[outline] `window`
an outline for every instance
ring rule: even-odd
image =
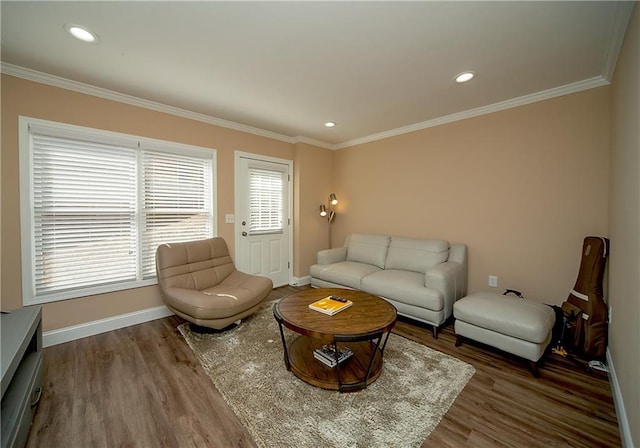
[[[186,241],[214,236],[213,178],[216,151],[206,149],[20,117],[21,218],[22,222],[23,298],[24,305],[47,302],[155,284],[155,250],[160,243]]]
[[[158,245],[164,242],[188,241],[205,238],[212,236],[211,191],[211,160],[157,151],[142,151],[143,188],[143,201],[142,264],[143,278],[155,278],[155,252]]]
[[[279,233],[283,233],[283,193],[284,183],[281,172],[254,168],[249,168],[249,233],[253,235],[260,234]]]

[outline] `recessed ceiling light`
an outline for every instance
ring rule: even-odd
[[[455,79],[457,83],[463,83],[469,81],[475,77],[475,73],[473,72],[464,72],[459,74],[458,74]]]
[[[99,40],[97,35],[88,29],[84,27],[78,25],[72,24],[65,24],[64,29],[74,37],[84,42],[91,43],[97,43]]]
[[[332,121],[329,121],[324,124],[325,127],[331,128],[336,126],[336,123]]]

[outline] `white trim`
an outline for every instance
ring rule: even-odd
[[[616,375],[612,357],[609,348],[607,348],[606,355],[609,379],[611,386],[614,404],[618,421],[621,439],[623,448],[633,448],[634,446],[630,428],[624,404],[623,397]]]
[[[597,76],[589,79],[527,95],[484,106],[437,118],[423,122],[351,140],[335,145],[335,149],[341,149],[412,132],[449,123],[526,105],[541,101],[575,93],[594,88],[604,86],[609,84],[608,80],[601,76]]]
[[[240,159],[249,159],[283,165],[287,166],[288,182],[288,249],[288,278],[290,283],[294,265],[293,244],[293,186],[294,164],[293,160],[278,158],[235,150],[234,153],[234,207],[236,216],[234,228],[235,237],[234,239],[236,251],[235,256],[236,266],[242,264],[241,253],[240,254],[242,228],[240,223],[241,219],[238,219],[238,214],[241,210],[241,200],[239,192],[242,191],[239,174],[240,170]],[[274,284],[274,287],[284,286]]]
[[[156,307],[107,318],[50,331],[43,333],[43,346],[48,347],[99,334],[142,323],[166,317],[175,314],[165,306],[163,305]]]
[[[139,162],[140,154],[144,151],[156,151],[209,160],[211,164],[211,214],[210,223],[212,236],[217,235],[217,152],[215,148],[197,146],[176,142],[150,138],[35,118],[19,115],[18,119],[19,131],[19,142],[20,205],[23,306],[41,304],[75,298],[148,286],[157,284],[156,277],[146,279],[142,278],[141,237],[139,229],[143,218],[138,219],[138,279],[95,286],[80,287],[72,290],[58,291],[37,295],[34,284],[35,262],[35,237],[33,223],[34,218],[33,167],[33,134],[41,134],[76,139],[80,138],[92,142],[99,142],[123,146],[135,152]],[[142,203],[140,191],[135,209],[140,212]],[[139,164],[135,182],[141,182],[141,168]],[[135,188],[140,189],[139,183]]]
[[[36,294],[32,275],[35,271],[34,253],[35,241],[31,227],[34,212],[32,207],[33,201],[33,195],[32,191],[33,179],[31,167],[33,162],[33,158],[30,149],[32,144],[29,129],[30,122],[24,117],[19,116],[18,126],[19,125],[18,141],[19,155],[19,183],[20,225],[21,235],[20,239],[21,253],[21,269],[22,273],[21,277],[23,306],[27,297],[35,298]]]
[[[302,143],[333,150],[337,149],[335,144],[325,142],[315,139],[307,137],[301,136],[297,136],[293,138],[293,143]]]
[[[619,54],[624,40],[635,2],[618,2],[615,8],[612,29],[608,43],[607,52],[604,59],[603,76],[606,80],[611,81],[614,73]]]
[[[238,131],[265,137],[289,143],[295,143],[295,138],[274,132],[230,121],[156,102],[147,100],[133,96],[75,81],[7,63],[3,61],[0,65],[0,72],[12,76],[64,89],[126,104],[173,115],[222,127]]]
[[[562,86],[445,116],[395,129],[334,144],[323,142],[315,139],[302,136],[291,137],[270,131],[241,124],[151,101],[55,76],[3,62],[0,65],[0,72],[12,76],[73,91],[181,117],[247,133],[277,140],[292,144],[299,143],[304,143],[332,150],[337,150],[445,124],[533,103],[607,85],[611,82],[606,76],[598,76]],[[605,71],[612,71],[615,65],[610,59],[619,52],[615,50],[617,39],[611,42],[607,58],[607,66]],[[620,23],[620,19],[625,17],[623,11],[616,15],[617,26],[627,26]]]
[[[289,285],[294,287],[298,287],[307,285],[311,284],[311,278],[310,276],[307,276],[303,277],[291,277],[291,279]]]

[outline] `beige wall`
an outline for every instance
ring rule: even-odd
[[[609,332],[609,349],[624,402],[631,440],[627,440],[629,448],[640,446],[640,248],[640,56],[640,9],[636,3],[612,81],[612,139],[610,212],[611,251],[609,277],[610,304],[612,308],[612,320]]]
[[[332,191],[332,167],[333,151],[327,150],[298,142],[295,146],[295,157],[294,162],[298,174],[295,180],[294,218],[297,243],[294,248],[294,260],[295,264],[294,277],[304,277],[308,275],[309,266],[316,263],[316,256],[318,251],[329,247],[328,234],[328,222],[319,216],[319,207],[323,202],[326,206],[328,196]]]
[[[334,181],[336,193],[342,198],[339,218],[334,227],[334,245],[340,245],[350,232],[382,233],[413,237],[431,237],[466,243],[469,249],[469,291],[492,290],[502,293],[505,288],[519,289],[528,298],[542,302],[559,304],[566,299],[576,280],[583,238],[588,235],[607,235],[609,147],[609,89],[605,87],[402,135],[337,151],[334,161]],[[498,275],[498,289],[488,288],[488,275]]]
[[[332,246],[340,246],[349,232],[372,232],[421,237],[436,237],[468,243],[470,251],[470,290],[486,289],[487,275],[499,276],[499,291],[506,287],[521,289],[530,298],[551,303],[561,303],[576,277],[581,241],[586,234],[607,234],[609,115],[608,88],[601,88],[333,152],[302,143],[290,144],[48,86],[3,75],[2,94],[2,306],[7,310],[21,305],[20,264],[17,117],[22,115],[213,148],[218,152],[218,234],[226,238],[233,253],[233,226],[223,222],[224,213],[233,213],[233,158],[235,149],[294,160],[294,277],[305,277],[318,249],[328,248],[328,224],[316,212],[331,191],[339,195],[338,218],[332,226]],[[45,305],[45,329],[54,329],[155,306],[161,303],[155,287]]]
[[[234,225],[224,223],[224,213],[234,213],[234,151],[238,150],[291,160],[297,157],[308,172],[311,180],[319,178],[313,172],[314,164],[322,162],[322,168],[329,168],[331,152],[308,145],[298,149],[292,144],[145,109],[3,75],[1,88],[2,100],[2,175],[1,182],[2,204],[1,223],[2,309],[13,309],[21,306],[21,271],[18,162],[18,116],[21,115],[118,132],[217,149],[217,168],[218,234],[226,239],[234,255]],[[43,326],[45,331],[56,329],[162,305],[156,286],[120,292],[47,304],[43,308]],[[294,249],[302,240],[313,250],[325,244],[322,236],[313,232],[307,235],[304,230],[295,232]],[[301,222],[313,222],[316,213],[311,210],[303,210],[298,217]],[[308,197],[303,189],[300,197],[314,203],[320,200],[321,195]],[[294,163],[294,180],[298,175]]]

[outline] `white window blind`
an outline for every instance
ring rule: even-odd
[[[155,252],[159,244],[213,237],[215,233],[215,200],[214,189],[215,151],[207,149],[34,119],[20,116],[20,174],[23,304],[30,305],[155,284]]]
[[[212,187],[211,182],[212,162],[210,158],[197,158],[156,151],[143,151],[143,207],[144,227],[142,243],[142,262],[143,278],[155,277],[155,252],[158,245],[164,242],[180,242],[212,237]]]
[[[33,191],[34,271],[35,291],[36,295],[54,291],[61,291],[136,279],[136,195],[135,150],[116,146],[42,135],[33,135]]]
[[[254,234],[283,233],[283,190],[284,186],[283,177],[283,173],[276,171],[254,168],[249,168],[249,234]]]

